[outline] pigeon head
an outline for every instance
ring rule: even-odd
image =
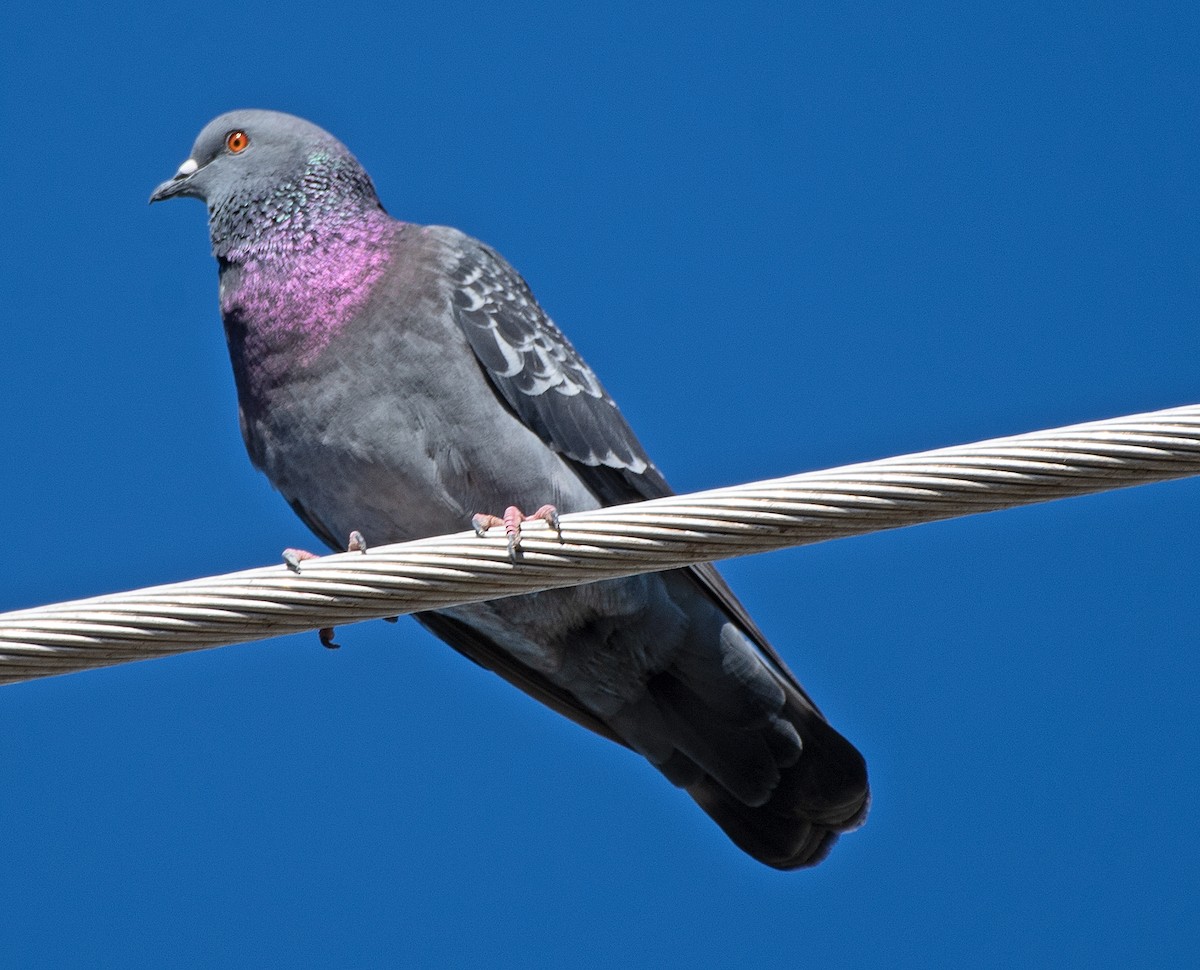
[[[363,211],[382,211],[370,178],[347,148],[330,134],[301,118],[273,111],[246,109],[225,113],[210,121],[197,137],[190,154],[173,177],[157,187],[149,198],[151,203],[178,197],[200,198],[207,204],[214,252],[218,255],[279,232],[304,233],[316,224],[358,217]]]

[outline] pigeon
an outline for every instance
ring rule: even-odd
[[[543,517],[671,495],[672,491],[591,369],[542,308],[523,279],[494,249],[454,228],[406,223],[387,214],[367,173],[341,141],[304,119],[273,111],[239,110],[220,115],[204,127],[177,173],[154,190],[150,202],[190,196],[207,204],[212,251],[219,265],[219,304],[236,384],[241,432],[251,459],[316,536],[332,549],[345,551],[347,535],[389,543],[454,532],[509,505],[514,532],[528,508],[539,506]],[[582,726],[643,756],[670,781],[685,790],[742,850],[768,866],[788,870],[820,863],[841,833],[861,825],[870,799],[865,760],[826,720],[711,563],[417,614],[417,620],[451,647]]]

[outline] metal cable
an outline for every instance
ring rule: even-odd
[[[517,563],[510,561],[502,529],[482,539],[469,532],[304,561],[298,575],[281,565],[0,614],[0,684],[280,635],[800,545],[1054,499],[1200,474],[1200,404],[1177,408],[1025,434],[647,502],[561,516],[562,542],[540,523],[526,526]]]

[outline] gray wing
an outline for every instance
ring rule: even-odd
[[[674,494],[589,366],[538,303],[527,284],[502,256],[483,244],[466,236],[455,250],[456,262],[451,271],[455,316],[500,398],[551,448],[571,459],[577,474],[604,505],[616,505]],[[770,659],[778,673],[812,702],[712,564],[700,564],[687,570],[709,597],[716,601]],[[544,696],[538,698],[596,731],[597,725],[585,721]],[[490,658],[493,669],[503,666],[497,658]],[[497,671],[515,682],[512,671]]]
[[[539,305],[525,282],[501,256],[483,244],[473,241],[456,251],[457,263],[452,270],[454,313],[474,352],[503,402],[552,449],[572,460],[580,477],[606,506],[671,494],[670,488],[589,366]]]

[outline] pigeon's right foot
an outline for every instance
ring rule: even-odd
[[[534,520],[544,520],[557,534],[561,543],[562,535],[557,509],[552,505],[546,504],[532,514],[526,515],[516,505],[507,508],[502,518],[486,513],[477,513],[472,518],[472,525],[477,535],[483,537],[492,526],[504,526],[508,539],[508,554],[511,561],[516,562],[520,544],[522,523]]]

